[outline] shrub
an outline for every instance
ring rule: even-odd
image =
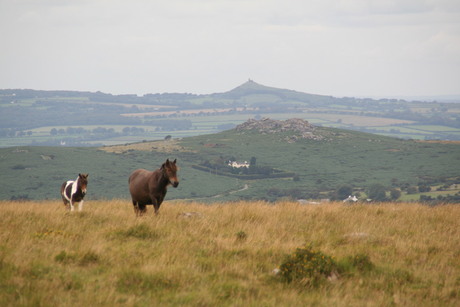
[[[367,193],[368,197],[375,201],[385,201],[386,199],[386,189],[383,185],[379,184],[372,184],[368,189]]]
[[[236,233],[236,240],[239,241],[245,241],[247,239],[247,235],[244,231],[240,231]]]
[[[100,261],[100,256],[94,252],[93,251],[89,251],[82,255],[83,256],[78,256],[77,254],[73,253],[69,253],[63,250],[58,254],[54,257],[54,260],[62,264],[70,264],[77,263],[82,266],[86,266],[92,264],[94,264]]]
[[[373,270],[375,266],[370,259],[368,255],[359,253],[353,256],[349,256],[342,260],[339,265],[340,267],[340,271],[341,273],[353,271],[355,270],[361,273],[368,272],[369,272]]]
[[[397,189],[394,188],[390,190],[390,196],[391,200],[397,200],[401,195],[401,191]]]
[[[80,266],[84,266],[97,263],[100,259],[100,256],[94,252],[92,251],[88,251],[82,256],[79,262]]]
[[[350,185],[343,185],[339,187],[335,194],[337,194],[336,195],[335,199],[342,200],[347,198],[348,196],[353,194],[353,187]]]
[[[130,227],[126,230],[122,230],[118,232],[117,231],[117,236],[129,238],[127,237],[133,237],[139,239],[156,239],[160,237],[160,235],[145,224],[141,224]]]
[[[19,164],[17,164],[13,166],[12,165],[11,169],[16,170],[23,170],[27,168],[25,165]]]
[[[160,274],[149,274],[138,271],[132,271],[128,272],[125,272],[120,275],[117,282],[117,291],[124,293],[134,293],[139,295],[144,293],[153,291],[160,292],[164,290],[173,289],[177,288],[177,284],[168,278],[165,277]]]
[[[306,285],[313,286],[317,286],[325,278],[329,277],[336,270],[337,266],[333,258],[319,251],[315,251],[311,246],[306,246],[302,248],[297,248],[293,254],[286,257],[285,261],[280,265],[280,275],[284,281],[289,283],[293,281],[302,281],[306,283]]]
[[[65,264],[72,263],[76,261],[76,257],[77,258],[75,254],[70,254],[63,250],[53,258],[57,262]]]

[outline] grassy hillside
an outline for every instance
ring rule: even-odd
[[[89,173],[88,199],[130,198],[127,188],[127,178],[132,171],[138,168],[156,169],[168,158],[177,158],[181,183],[177,189],[170,188],[166,199],[196,199],[212,201],[223,201],[249,199],[264,199],[272,201],[283,197],[300,198],[324,198],[343,185],[350,185],[358,192],[363,193],[370,185],[378,183],[388,188],[403,189],[421,184],[436,185],[459,183],[460,169],[460,143],[419,142],[403,140],[363,133],[329,128],[317,128],[316,132],[322,139],[300,139],[291,143],[292,135],[290,131],[271,134],[262,134],[256,131],[241,131],[231,130],[216,134],[169,141],[145,142],[120,146],[97,148],[22,147],[0,149],[0,171],[2,183],[0,187],[0,199],[59,199],[59,185],[66,180],[75,179],[79,173]],[[271,168],[295,175],[289,178],[246,180],[242,177],[232,177],[219,175],[215,168],[225,165],[227,160],[247,161],[256,158],[258,167]],[[210,162],[213,166],[207,171],[196,170],[192,166]]]
[[[458,306],[460,302],[460,230],[458,226],[460,207],[455,205],[431,207],[415,204],[382,204],[373,206],[349,205],[334,203],[318,206],[303,206],[296,203],[235,202],[209,206],[209,204],[166,201],[156,217],[151,210],[143,218],[135,218],[131,204],[123,200],[88,201],[83,212],[68,213],[59,201],[25,202],[0,202],[0,306],[280,306]],[[273,269],[289,270],[291,264],[305,274],[288,282],[284,273],[275,275]],[[331,273],[322,273],[326,265],[332,267]],[[298,248],[297,258],[291,258]],[[183,213],[193,213],[188,217]]]

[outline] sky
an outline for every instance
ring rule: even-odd
[[[460,0],[157,0],[0,0],[0,89],[73,90],[116,94],[181,93],[208,94],[229,91],[250,79],[263,85],[309,93],[342,97],[390,97],[460,95]]]

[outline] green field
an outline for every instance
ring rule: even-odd
[[[378,100],[363,98],[323,96],[263,86],[251,80],[227,92],[205,95],[173,93],[138,95],[113,95],[100,93],[61,91],[11,90],[0,90],[0,147],[28,146],[26,145],[60,146],[62,140],[66,140],[66,146],[91,146],[120,144],[145,140],[159,140],[168,135],[175,137],[193,136],[214,133],[228,129],[251,118],[269,118],[283,120],[290,118],[301,118],[314,124],[329,127],[340,128],[408,139],[460,140],[460,104],[383,99]],[[50,135],[50,129],[66,129],[70,127],[90,130],[100,127],[113,130],[123,136],[112,133],[95,133]],[[143,128],[146,132],[125,133],[121,130],[127,127]],[[182,125],[186,120],[186,128]]]
[[[336,114],[337,115],[313,113],[310,113],[263,113],[258,116],[269,118],[280,120],[285,120],[291,118],[300,118],[308,121],[313,124],[328,127],[347,129],[366,128],[372,129],[371,131],[377,134],[407,139],[424,139],[435,136],[441,133],[448,134],[452,136],[458,135],[460,138],[460,129],[445,126],[435,125],[401,125],[391,120],[383,119],[379,122],[385,122],[388,124],[384,126],[379,125],[378,118],[368,118],[357,115],[353,116]],[[135,125],[135,127],[144,129],[146,133],[141,133],[138,135],[126,135],[122,137],[113,137],[87,141],[88,144],[97,144],[110,145],[121,144],[146,140],[162,140],[165,136],[170,135],[176,138],[210,134],[215,133],[220,131],[219,126],[227,124],[235,126],[248,120],[252,116],[247,114],[235,114],[229,115],[188,116],[183,118],[191,121],[193,127],[189,130],[161,131],[155,131],[156,126],[148,125]],[[50,136],[51,129],[83,128],[87,130],[98,128],[114,129],[115,132],[121,132],[123,128],[132,126],[134,125],[72,125],[64,126],[60,126],[46,126],[27,130],[32,132],[32,136],[13,137],[0,137],[0,147],[24,146],[32,143],[53,140],[60,140],[64,138],[81,138],[86,135],[64,135]],[[370,122],[374,122],[371,126]]]
[[[141,141],[137,144],[146,148],[138,150],[135,144],[129,145],[115,153],[110,152],[111,147],[95,148],[63,147],[17,147],[0,149],[0,171],[3,175],[0,187],[0,199],[59,199],[59,185],[66,180],[73,179],[80,173],[90,173],[89,199],[129,198],[127,187],[127,178],[132,171],[138,168],[157,169],[167,158],[178,159],[181,183],[179,187],[168,192],[168,199],[197,199],[215,201],[226,201],[262,199],[272,201],[285,197],[295,199],[310,199],[329,198],[331,193],[344,185],[351,185],[355,191],[364,191],[368,187],[377,183],[384,185],[388,190],[392,188],[401,189],[422,184],[434,186],[444,182],[459,183],[460,169],[460,144],[453,143],[416,142],[357,132],[327,128],[317,128],[317,132],[323,136],[322,140],[301,140],[291,143],[285,140],[291,133],[265,134],[248,131],[241,133],[231,130],[219,133],[158,142]],[[257,166],[274,168],[284,172],[295,173],[293,178],[242,180],[194,169],[193,166],[208,161],[217,165],[225,164],[227,160],[247,161],[256,158]],[[162,144],[174,144],[170,149],[162,149]]]

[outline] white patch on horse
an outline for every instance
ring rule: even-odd
[[[77,177],[77,178],[74,182],[72,186],[71,193],[71,197],[77,192],[79,180],[80,180],[80,177]]]
[[[74,181],[67,181],[66,186],[64,192],[64,197],[69,201],[70,205],[70,211],[74,211],[73,199],[72,201],[72,199],[74,194],[77,193],[80,177],[76,177],[78,178]],[[83,199],[79,202],[78,203],[78,210],[81,211],[82,211],[83,207]],[[72,185],[70,196],[67,195],[67,189],[69,185]],[[86,193],[86,189],[83,190],[83,192]]]
[[[75,182],[71,180],[70,180],[66,182],[66,186],[65,187],[62,195],[69,201],[71,201],[71,197],[72,195],[71,193],[70,198],[67,194],[67,190],[68,186],[73,184]]]

